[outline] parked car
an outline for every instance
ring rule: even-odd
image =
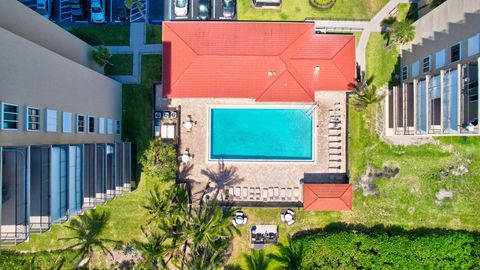
[[[232,19],[235,15],[235,0],[223,0],[223,17],[230,19]]]
[[[91,19],[93,23],[104,23],[106,22],[104,4],[104,0],[91,0]]]
[[[179,17],[183,17],[187,16],[188,12],[188,1],[186,0],[175,0],[174,5],[174,11],[176,16]]]
[[[51,0],[37,0],[37,12],[45,18],[50,20],[52,16],[52,13]]]
[[[198,11],[198,18],[202,20],[208,20],[210,17],[210,0],[199,0]]]
[[[116,21],[119,22],[128,22],[129,18],[129,9],[128,9],[124,6],[122,7],[117,7],[116,12]]]
[[[74,19],[83,19],[85,16],[84,17],[83,1],[79,0],[70,0],[70,2],[71,14]]]

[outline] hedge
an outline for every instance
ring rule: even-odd
[[[480,243],[480,237],[476,234],[464,231],[430,230],[426,229],[407,231],[401,229],[389,230],[374,228],[349,228],[339,229],[327,229],[303,236],[295,237],[292,244],[302,248],[301,269],[480,269]]]

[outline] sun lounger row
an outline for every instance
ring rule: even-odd
[[[329,157],[328,168],[329,172],[340,172],[342,168],[342,114],[341,115],[342,109],[340,101],[334,104],[334,108],[329,110],[328,127],[328,151]]]
[[[269,187],[256,187],[237,186],[233,187],[229,187],[229,197],[231,200],[244,201],[300,201],[300,191],[298,187],[291,188]]]

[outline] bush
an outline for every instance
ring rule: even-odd
[[[333,7],[333,6],[336,2],[336,0],[309,0],[310,4],[314,7],[321,9],[329,9]]]
[[[151,140],[147,149],[144,153],[140,160],[140,162],[143,168],[143,172],[147,175],[156,178],[158,178],[162,181],[168,181],[175,180],[178,169],[177,162],[177,154],[175,149],[173,145],[169,144],[164,144],[158,140]]]
[[[78,260],[76,251],[71,251],[67,250],[62,252],[49,252],[27,253],[19,253],[12,251],[2,250],[0,253],[0,270],[7,270],[40,269],[58,269],[54,267],[61,266],[61,269],[73,269]],[[63,263],[61,262],[63,257]]]
[[[303,245],[302,252],[301,269],[434,269],[476,269],[480,267],[478,250],[479,236],[465,231],[429,230],[425,229],[421,230],[407,231],[397,228],[393,230],[386,230],[362,229],[357,227],[348,229],[337,229],[320,231],[314,234],[299,237],[293,240],[293,245],[299,247]]]

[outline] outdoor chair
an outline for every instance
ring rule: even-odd
[[[234,188],[232,187],[228,187],[228,193],[230,198],[233,197],[234,197]]]
[[[285,188],[281,188],[280,192],[280,196],[281,200],[285,200],[286,192]]]
[[[249,190],[249,194],[250,200],[253,200],[254,198],[255,192],[253,187],[250,187]]]
[[[293,190],[293,196],[296,201],[300,200],[299,199],[299,188],[297,187],[296,186]]]
[[[260,200],[261,198],[261,190],[258,186],[255,190],[255,198],[256,200]]]
[[[267,201],[268,197],[268,190],[267,188],[263,188],[262,197],[264,201]]]
[[[291,225],[295,223],[295,219],[290,220],[288,223],[287,221],[287,225]]]
[[[245,216],[243,220],[243,225],[246,225],[248,220],[249,219]]]
[[[286,196],[287,200],[291,200],[292,193],[292,189],[291,188],[287,188],[286,192]]]
[[[242,195],[243,199],[247,199],[248,197],[248,187],[246,187],[244,186],[242,191]]]
[[[275,187],[273,191],[274,191],[274,198],[277,199],[279,198],[279,188],[277,187]]]
[[[273,187],[269,187],[268,190],[268,195],[269,199],[273,200],[274,196],[273,189]]]
[[[236,198],[240,198],[241,196],[241,187],[237,186],[234,188],[234,197]]]

